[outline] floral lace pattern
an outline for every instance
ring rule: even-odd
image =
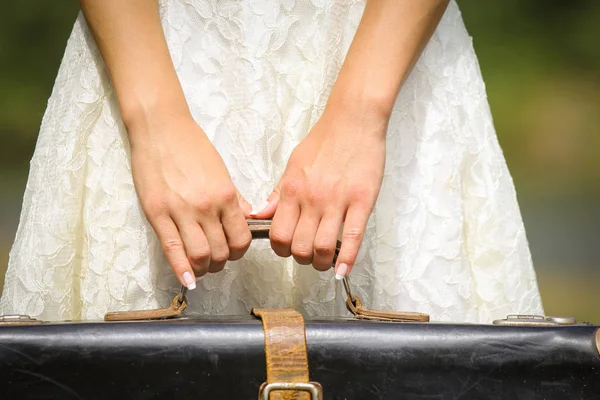
[[[487,322],[510,313],[543,313],[535,275],[512,180],[497,140],[477,59],[456,3],[451,1],[446,14],[399,95],[389,124],[385,175],[378,202],[370,220],[358,261],[351,277],[354,290],[370,308],[422,311],[441,321]],[[12,248],[0,309],[2,313],[21,313],[48,320],[99,319],[108,311],[154,308],[167,305],[180,288],[139,205],[131,174],[129,144],[109,78],[84,18],[80,15],[74,26],[42,124],[27,183],[19,228]],[[220,152],[238,189],[251,203],[260,204],[273,189],[292,150],[319,118],[363,12],[365,2],[353,0],[160,0],[161,19],[173,61],[194,116]],[[251,307],[293,306],[308,316],[345,315],[341,286],[334,280],[332,271],[322,273],[274,255],[267,241],[255,241],[243,260],[229,263],[224,271],[200,278],[197,289],[190,293],[190,309],[205,314],[246,314]]]

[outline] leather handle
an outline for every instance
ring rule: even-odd
[[[356,318],[372,320],[402,322],[427,322],[430,320],[429,315],[421,313],[413,312],[379,311],[369,309],[364,306],[359,298],[352,294],[349,276],[343,279],[344,288],[346,293],[346,304],[347,308]],[[109,321],[141,320],[170,318],[179,316],[187,304],[186,293],[187,295],[187,287],[182,287],[180,293],[174,298],[170,307],[155,310],[133,311],[113,312],[105,314],[105,320]],[[252,239],[268,239],[271,227],[271,220],[249,219],[247,222],[252,235]],[[341,243],[338,239],[336,246],[334,258],[331,267],[334,267],[341,247]]]
[[[265,220],[251,219],[246,221],[252,235],[252,239],[268,239],[271,226],[271,220]]]

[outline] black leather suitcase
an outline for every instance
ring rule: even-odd
[[[600,334],[597,327],[588,325],[552,326],[508,326],[325,320],[306,321],[306,334],[310,380],[322,384],[323,399],[600,399]],[[260,385],[266,381],[264,335],[260,321],[252,319],[208,319],[188,317],[162,322],[77,323],[0,326],[0,399],[257,399]]]
[[[366,309],[348,291],[348,304],[357,318],[306,320],[292,310],[255,310],[256,317],[205,317],[183,312],[186,294],[182,292],[169,308],[139,313],[117,313],[105,319],[113,321],[45,323],[22,316],[6,316],[0,320],[0,399],[334,399],[339,400],[364,399],[600,399],[600,332],[599,327],[565,318],[515,316],[487,325],[395,321],[423,321],[423,315],[415,313],[377,313]],[[265,237],[265,229],[254,229],[254,237]]]

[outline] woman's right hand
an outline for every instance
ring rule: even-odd
[[[223,269],[227,260],[236,260],[242,257],[251,243],[251,234],[246,221],[252,208],[242,197],[234,186],[222,159],[204,132],[187,112],[181,117],[171,113],[164,117],[156,114],[147,118],[141,123],[130,124],[128,128],[131,144],[131,158],[133,179],[144,213],[157,234],[167,259],[181,283],[191,289],[195,288],[196,282],[194,275],[199,277],[209,272],[217,272]]]

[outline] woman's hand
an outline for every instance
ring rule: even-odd
[[[385,159],[385,136],[388,119],[366,111],[364,107],[347,106],[329,106],[307,136],[293,151],[285,171],[273,193],[268,198],[269,204],[261,211],[252,215],[256,218],[273,218],[270,236],[272,247],[278,256],[287,257],[292,255],[299,264],[312,264],[317,270],[324,271],[331,267],[337,240],[343,222],[342,245],[335,269],[338,280],[348,274],[354,265],[363,237],[367,222],[376,201],[382,181]]]
[[[321,118],[308,135],[293,152],[283,176],[269,199],[269,205],[263,210],[252,215],[257,218],[269,218],[274,214],[270,236],[273,249],[278,255],[286,257],[292,255],[301,264],[311,264],[319,270],[327,270],[332,262],[337,237],[343,220],[342,246],[336,265],[336,278],[340,279],[349,273],[356,259],[367,222],[379,192],[383,175],[385,152],[385,136],[393,105],[400,89],[442,17],[448,4],[449,0],[379,0],[367,2],[359,26],[331,92],[328,104]]]
[[[196,288],[195,276],[221,270],[227,260],[241,259],[250,244],[251,235],[245,219],[251,208],[241,197],[232,183],[223,161],[202,130],[193,119],[173,65],[161,25],[157,1],[139,0],[80,0],[83,12],[100,51],[111,78],[131,145],[132,170],[135,187],[145,214],[158,236],[168,260],[180,282],[190,289]]]
[[[220,156],[203,131],[189,115],[176,116],[172,114],[165,118],[154,115],[140,124],[132,124],[129,128],[131,138],[144,138],[132,141],[132,170],[135,186],[144,212],[157,234],[167,258],[179,280],[190,289],[195,288],[195,277],[222,270],[227,260],[237,260],[243,256],[251,243],[251,234],[246,221],[252,208],[238,193]]]

